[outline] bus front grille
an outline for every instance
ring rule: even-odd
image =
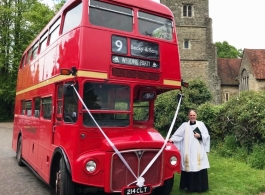
[[[142,71],[132,70],[117,68],[113,68],[112,71],[112,75],[118,77],[122,77],[133,78],[138,79],[151,80],[159,81],[160,78],[159,73],[155,73]]]
[[[111,181],[111,188],[113,192],[117,192],[121,191],[123,187],[125,187],[136,180],[135,178],[125,165],[120,159],[118,155],[115,153],[112,157]],[[157,150],[137,150],[133,151],[130,151],[120,152],[136,176],[139,177],[149,163],[158,152]],[[143,176],[145,180],[145,184],[151,184],[152,186],[156,186],[160,184],[161,182],[161,175],[163,171],[163,166],[161,154],[160,155],[157,159],[149,169]],[[136,183],[132,184],[135,185]]]

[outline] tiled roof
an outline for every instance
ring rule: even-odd
[[[244,55],[246,55],[249,60],[250,63],[253,69],[254,74],[256,79],[265,79],[265,49],[244,49]]]
[[[241,59],[239,58],[218,58],[217,61],[218,74],[221,80],[221,85],[237,85],[240,83],[235,79],[238,77],[241,61]]]

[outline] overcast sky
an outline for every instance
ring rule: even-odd
[[[213,35],[213,42],[220,42],[227,41],[231,45],[238,49],[242,49],[246,48],[251,49],[265,49],[265,0],[209,0],[209,15],[212,19]]]
[[[231,45],[238,49],[242,49],[246,48],[251,49],[265,49],[265,0],[209,0],[209,15],[212,19],[213,35],[213,42],[220,42],[227,41]],[[52,0],[39,0],[47,3],[52,3]]]

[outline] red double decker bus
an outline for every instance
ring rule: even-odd
[[[19,165],[26,164],[45,182],[54,188],[57,194],[66,195],[76,194],[80,189],[87,192],[123,193],[123,195],[144,194],[169,195],[173,185],[174,173],[180,172],[180,153],[174,145],[167,142],[154,127],[154,103],[157,95],[172,90],[181,89],[181,79],[179,53],[174,18],[170,9],[163,5],[150,0],[68,0],[62,8],[40,33],[25,51],[19,67],[16,94],[14,125],[12,147],[17,153],[16,157]]]

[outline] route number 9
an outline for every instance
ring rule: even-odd
[[[115,44],[118,48],[117,51],[120,51],[121,50],[123,45],[122,42],[123,41],[117,40],[115,43]]]
[[[127,54],[127,39],[124,37],[116,36],[112,36],[112,52],[115,53],[123,54]]]

